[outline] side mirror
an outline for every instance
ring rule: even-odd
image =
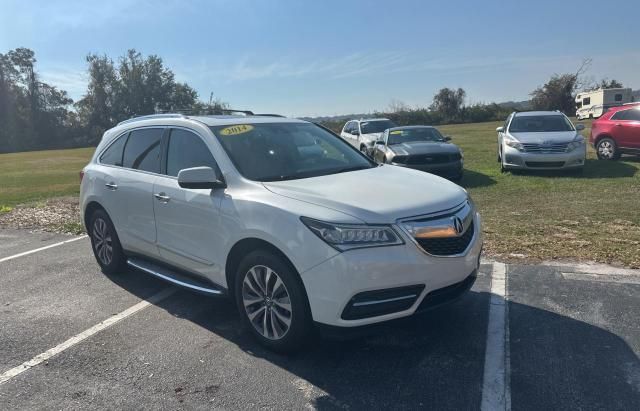
[[[354,135],[358,136],[360,135],[360,131],[356,130],[353,130],[351,134]]]
[[[497,127],[496,130],[496,132],[500,133],[504,132],[504,127],[500,126],[502,127]]]
[[[578,124],[575,126],[576,130],[577,131],[581,131],[585,129],[585,128],[584,124]]]
[[[380,145],[384,146],[385,144],[386,143],[382,140],[377,140],[376,142],[375,140],[375,145]]]
[[[194,167],[180,170],[178,174],[178,183],[180,187],[191,189],[208,189],[225,188],[226,184],[211,167]]]
[[[452,140],[452,137],[450,136],[444,136],[444,141],[448,142]]]

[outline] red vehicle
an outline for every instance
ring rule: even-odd
[[[602,160],[618,160],[623,153],[640,155],[640,103],[633,103],[609,109],[606,113],[592,123],[590,138],[591,145],[595,148],[598,158]]]

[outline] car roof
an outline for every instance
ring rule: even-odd
[[[526,112],[515,112],[515,116],[521,117],[528,116],[532,116],[551,115],[557,115],[561,116],[564,114],[558,111],[528,111]]]
[[[401,126],[390,128],[389,129],[390,131],[397,130],[415,129],[426,128],[432,129],[434,128],[433,126],[419,125],[414,125],[410,126]]]
[[[387,118],[370,118],[365,119],[360,119],[354,121],[364,122],[381,121],[391,121]]]
[[[614,112],[631,109],[640,109],[640,102],[635,102],[633,103],[628,103],[621,106],[610,107],[607,112]]]
[[[306,121],[297,119],[281,117],[265,116],[251,116],[229,115],[216,115],[214,116],[188,116],[188,118],[205,124],[208,126],[218,126],[242,124],[280,123],[307,123]]]

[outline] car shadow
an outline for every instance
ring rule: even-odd
[[[461,186],[468,189],[471,188],[477,188],[490,186],[496,184],[495,179],[485,174],[476,171],[465,169],[464,171],[463,178],[457,183]]]
[[[592,159],[587,159],[583,170],[512,170],[511,173],[518,175],[525,175],[540,176],[554,178],[593,179],[603,179],[616,178],[633,177],[638,171],[640,167],[628,163],[626,156],[622,161],[607,161]]]
[[[156,305],[174,316],[189,321],[237,346],[249,357],[270,363],[313,386],[308,405],[320,409],[478,409],[481,399],[490,293],[471,291],[457,302],[422,315],[385,324],[372,335],[348,341],[325,340],[315,336],[305,349],[292,355],[277,354],[262,348],[242,327],[235,307],[228,299],[208,297],[182,290]],[[556,409],[575,408],[578,403],[584,408],[602,409],[607,408],[638,409],[630,405],[640,403],[637,381],[627,382],[640,375],[640,361],[624,340],[605,329],[555,313],[521,304],[509,303],[509,310],[528,321],[524,324],[513,324],[511,330],[512,395],[514,408],[542,409],[541,404],[553,405]],[[160,281],[138,272],[133,271],[122,276],[111,276],[112,281],[135,295],[148,296],[149,283]],[[561,332],[563,339],[550,340],[541,335],[530,340],[519,338],[518,328],[527,328],[528,324],[546,324]],[[248,369],[245,378],[258,385],[265,375],[252,375]],[[256,393],[244,392],[248,404]],[[572,377],[565,382],[558,379]],[[251,364],[250,358],[242,364]]]

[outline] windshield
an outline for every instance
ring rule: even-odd
[[[379,133],[383,132],[387,129],[391,128],[396,127],[395,123],[389,120],[376,120],[372,121],[365,121],[361,122],[361,133],[364,134]]]
[[[389,132],[388,145],[392,145],[413,142],[441,142],[445,140],[440,133],[434,128],[428,128],[417,128],[398,130],[393,130]]]
[[[375,167],[373,163],[338,137],[318,126],[307,123],[265,123],[263,124],[251,124],[216,126],[211,128],[238,170],[244,177],[256,181],[273,181],[298,179],[358,170]]]
[[[523,132],[552,132],[573,131],[574,129],[571,123],[565,116],[559,115],[541,115],[539,116],[518,116],[514,117],[509,127],[509,131],[514,133]]]

